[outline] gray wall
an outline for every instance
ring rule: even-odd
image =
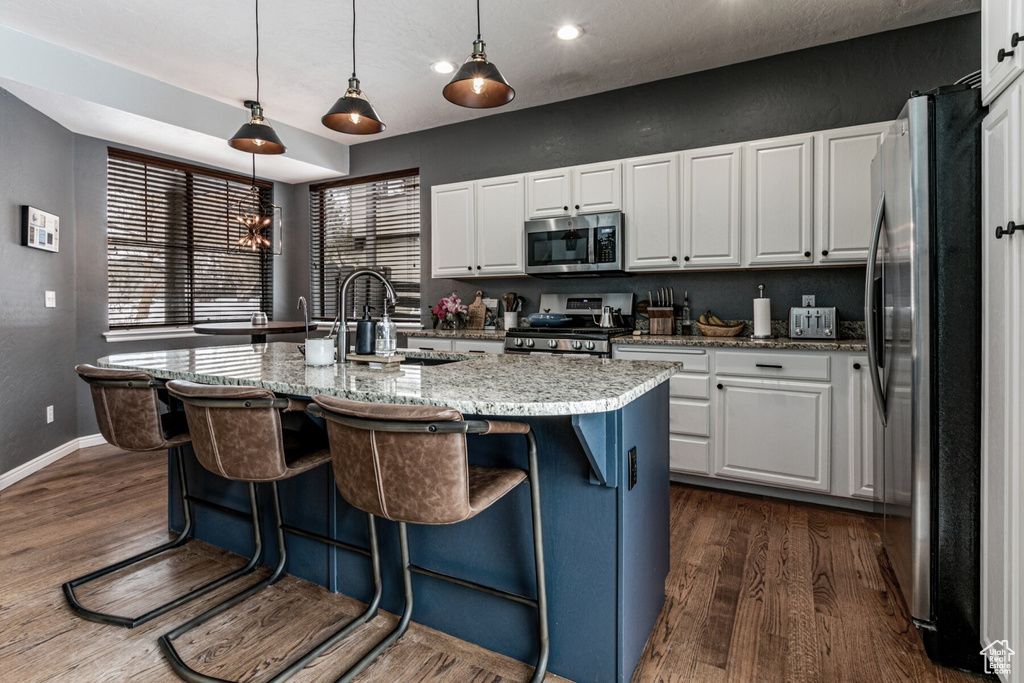
[[[0,240],[0,472],[7,471],[76,437],[77,432],[74,372],[71,366],[76,342],[75,251],[77,240],[74,205],[74,155],[73,134],[0,89]],[[58,254],[22,246],[20,208],[23,203],[60,216],[61,237]],[[44,309],[44,290],[55,290],[57,308]],[[54,405],[55,422],[46,425],[45,406]]]
[[[466,280],[430,279],[430,189],[432,185],[854,125],[892,119],[898,114],[911,89],[924,90],[951,82],[980,67],[980,14],[973,14],[531,109],[488,116],[467,122],[353,146],[349,163],[352,178],[418,166],[421,176],[423,306],[455,290],[465,299],[480,287],[490,297],[512,289],[527,297],[527,311],[535,310],[542,291],[642,291],[662,285],[690,291],[695,311],[712,308],[724,318],[749,318],[758,283],[765,283],[772,300],[774,318],[783,319],[802,293],[816,293],[819,305],[837,305],[841,319],[862,320],[863,268],[646,275],[622,279],[542,281],[529,278]],[[299,186],[296,201],[308,204],[308,190]]]

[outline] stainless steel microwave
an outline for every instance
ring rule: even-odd
[[[602,213],[528,221],[525,225],[526,259],[525,274],[541,277],[616,275],[624,275],[623,212]]]

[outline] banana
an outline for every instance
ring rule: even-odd
[[[725,322],[716,316],[712,315],[711,314],[710,319],[713,324],[717,326],[728,326]]]
[[[709,321],[706,313],[699,315],[699,322],[706,325],[709,324]]]

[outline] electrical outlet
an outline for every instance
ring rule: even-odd
[[[802,295],[802,307],[815,307],[815,295]]]
[[[50,308],[55,308],[56,306],[55,291],[50,291],[48,290],[44,292],[45,307]]]
[[[46,421],[48,424],[54,422],[54,406],[50,405],[46,407]]]

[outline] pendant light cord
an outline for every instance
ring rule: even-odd
[[[256,38],[256,58],[255,62],[256,80],[256,101],[260,102],[260,87],[259,64],[259,56],[260,52],[259,41],[259,0],[255,0],[255,16]]]
[[[476,4],[477,6],[477,30],[478,28],[477,35],[477,41],[481,40],[480,14],[480,0],[477,0]]]
[[[353,16],[352,25],[352,63],[353,69],[352,74],[352,78],[356,78],[356,4],[355,0],[352,0],[352,18]]]

